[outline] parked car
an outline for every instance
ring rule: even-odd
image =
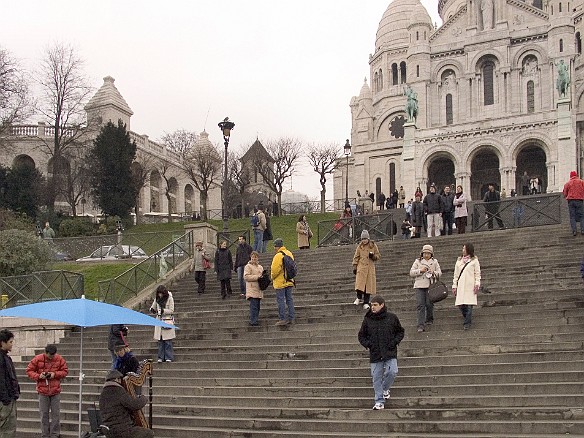
[[[94,251],[93,253],[88,256],[83,257],[76,260],[77,262],[98,261],[111,261],[129,259],[146,259],[148,256],[143,249],[137,246],[127,245],[112,245],[108,246],[102,246]]]
[[[52,257],[54,261],[73,261],[74,259],[70,254],[64,251],[59,250],[55,250],[52,254]]]

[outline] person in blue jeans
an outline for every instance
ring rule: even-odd
[[[279,320],[276,324],[278,326],[283,326],[295,323],[295,312],[292,293],[295,281],[286,279],[283,258],[283,253],[289,256],[293,259],[293,254],[283,246],[283,241],[280,237],[274,240],[275,254],[272,261],[271,268],[271,278],[273,286],[276,291],[276,298],[278,306]],[[287,315],[286,313],[287,306]]]
[[[404,337],[404,330],[397,316],[387,310],[384,298],[376,294],[371,300],[371,307],[365,316],[357,338],[362,346],[369,350],[371,374],[375,396],[375,403],[372,409],[377,410],[384,409],[385,403],[390,397],[390,390],[398,373],[397,356],[397,347]]]

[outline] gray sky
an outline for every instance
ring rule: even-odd
[[[103,84],[102,78],[111,74],[116,80],[115,84],[134,112],[131,122],[132,130],[158,141],[165,132],[183,129],[199,132],[206,129],[214,143],[222,141],[217,123],[227,116],[236,123],[229,146],[236,150],[250,145],[258,135],[261,142],[282,136],[298,137],[307,143],[334,142],[341,147],[350,135],[351,123],[349,105],[350,98],[359,93],[364,77],[369,78],[369,54],[374,50],[375,36],[380,19],[390,2],[386,0],[299,0],[284,2],[273,0],[247,0],[135,1],[24,0],[7,2],[3,5],[0,44],[29,69],[33,69],[48,45],[55,42],[71,43],[85,60],[85,70],[97,90]],[[293,189],[316,198],[320,189],[317,175],[305,164],[293,181]],[[441,23],[437,13],[437,0],[423,0],[434,22]],[[332,185],[327,190],[327,198],[332,198]]]

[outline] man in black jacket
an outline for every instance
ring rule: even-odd
[[[151,438],[155,436],[152,430],[137,426],[134,423],[132,415],[133,412],[143,408],[147,402],[147,398],[141,395],[134,399],[121,385],[122,374],[116,370],[111,370],[108,374],[99,399],[99,407],[102,419],[102,423],[109,428],[108,438]]]
[[[430,192],[424,198],[423,203],[425,212],[427,215],[427,227],[428,237],[436,236],[440,236],[441,224],[440,225],[442,214],[444,210],[442,197],[436,192],[436,186],[433,182],[430,187]]]
[[[246,283],[244,279],[244,269],[247,264],[250,260],[253,249],[246,241],[245,236],[241,235],[238,239],[238,244],[236,252],[236,257],[234,270],[237,273],[240,287],[240,296],[245,299],[246,291]]]
[[[454,195],[451,191],[450,185],[449,187],[448,185],[444,187],[444,192],[442,196],[443,210],[442,218],[443,224],[442,235],[452,235],[453,226],[454,218],[454,212],[455,208],[453,203],[454,199]]]
[[[365,316],[358,337],[360,344],[369,350],[372,380],[375,394],[375,403],[372,410],[379,410],[384,409],[384,402],[390,398],[390,389],[398,373],[397,358],[397,347],[404,337],[404,330],[397,316],[386,309],[384,299],[379,295],[375,295],[371,300],[371,308]]]
[[[16,436],[17,417],[16,402],[20,394],[20,389],[15,370],[12,360],[8,354],[12,349],[14,341],[14,337],[13,333],[6,329],[0,330],[0,402],[0,437],[12,438]]]
[[[500,229],[504,229],[504,225],[500,215],[499,214],[500,195],[498,191],[496,191],[494,183],[489,183],[488,187],[488,191],[484,194],[483,202],[487,203],[485,206],[487,221],[487,225],[489,230],[493,230],[493,218],[495,218]]]

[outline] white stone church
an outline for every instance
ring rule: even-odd
[[[453,184],[462,185],[464,192],[473,199],[479,199],[490,181],[508,193],[513,189],[521,193],[520,177],[526,171],[529,176],[541,178],[544,193],[560,191],[572,170],[583,171],[582,137],[584,128],[584,63],[582,58],[583,0],[439,0],[438,11],[445,24],[435,28],[427,11],[418,0],[394,0],[384,13],[377,30],[374,53],[369,55],[370,79],[365,81],[358,96],[350,100],[352,122],[351,139],[352,150],[348,168],[343,157],[334,178],[335,198],[345,198],[345,180],[348,171],[349,198],[354,198],[357,191],[389,194],[403,185],[409,200],[419,186],[425,194],[431,182],[441,186]],[[410,121],[406,114],[406,85],[417,94],[418,115]],[[567,66],[569,81],[565,94],[560,95],[557,84],[562,62]]]

